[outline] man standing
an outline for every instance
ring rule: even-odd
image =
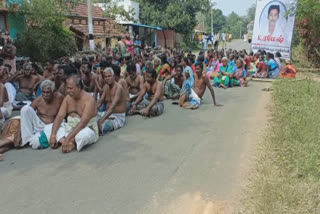
[[[107,104],[107,112],[102,112],[101,117],[98,122],[99,132],[103,135],[123,127],[125,125],[126,109],[127,94],[124,88],[120,84],[115,81],[114,71],[110,67],[105,69],[103,74],[106,84],[104,88],[103,93],[100,100],[98,104],[98,108],[102,107],[103,102]]]
[[[23,66],[23,70],[21,73],[17,73],[9,78],[9,82],[13,81],[17,81],[19,84],[19,90],[16,96],[16,101],[33,101],[35,97],[34,96],[34,92],[36,88],[36,86],[40,83],[42,79],[39,76],[32,74],[32,66],[29,62]]]
[[[11,38],[7,38],[7,42],[4,47],[1,53],[1,54],[4,59],[4,64],[9,64],[11,67],[11,75],[14,75],[16,72],[16,48],[13,44],[12,42],[13,42]]]
[[[136,100],[132,105],[133,105],[131,112],[141,114],[141,115],[146,117],[150,116],[151,117],[158,116],[162,114],[164,110],[164,106],[163,101],[164,100],[163,93],[163,88],[162,83],[157,80],[157,75],[156,71],[154,69],[150,70],[147,70],[145,74],[145,79],[146,81],[142,90],[139,96]],[[147,97],[144,96],[147,94]]]
[[[52,124],[59,110],[61,104],[63,100],[63,95],[57,92],[54,92],[55,88],[55,84],[50,80],[45,80],[41,83],[40,87],[42,91],[42,95],[36,99],[32,102],[31,106],[25,105],[21,110],[21,129],[22,147],[28,143],[35,149],[41,148],[45,148],[49,147],[49,139],[51,134]]]
[[[67,96],[65,97],[58,114],[54,122],[50,139],[50,144],[51,148],[56,149],[62,143],[62,153],[68,153],[74,150],[75,148],[79,151],[85,146],[97,142],[99,138],[99,132],[96,120],[97,108],[96,103],[93,97],[88,93],[83,90],[83,84],[81,79],[79,75],[73,74],[67,78],[66,83]],[[67,122],[62,124],[62,121],[67,117]]]
[[[222,43],[223,47],[221,48],[225,49],[226,47],[226,35],[224,31],[221,36],[222,40]]]

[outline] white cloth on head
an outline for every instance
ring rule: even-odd
[[[34,109],[30,106],[26,105],[21,110],[21,132],[22,146],[26,145],[28,143],[33,139],[35,134],[42,131],[46,125],[47,124],[43,123],[36,113]]]

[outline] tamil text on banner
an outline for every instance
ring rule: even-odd
[[[254,26],[254,30],[252,40],[252,48],[253,52],[257,52],[259,50],[264,50],[273,53],[280,52],[283,58],[287,58],[287,59],[291,57],[291,47],[294,28],[295,23],[295,19],[297,4],[298,0],[257,0],[255,21]]]

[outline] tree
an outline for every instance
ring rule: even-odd
[[[224,31],[233,35],[232,38],[240,38],[240,34],[242,35],[246,32],[247,28],[248,21],[247,21],[246,17],[242,17],[237,14],[234,12],[232,12],[226,19],[226,24],[224,28]]]
[[[303,44],[307,53],[308,59],[314,63],[315,65],[320,66],[319,57],[320,59],[320,27],[319,29],[320,23],[320,7],[319,0],[300,0],[298,3],[298,8],[296,20],[297,25],[302,44]],[[287,15],[290,15],[290,13],[295,11],[294,5]]]
[[[247,13],[247,17],[246,17],[249,24],[251,21],[254,21],[255,17],[256,8],[256,4],[253,4],[249,9],[248,7]]]
[[[210,0],[139,0],[140,6],[140,19],[144,24],[148,24],[162,27],[162,28],[175,30],[177,32],[186,34],[191,33],[197,24],[196,15],[197,12],[206,10],[210,4]]]
[[[63,25],[69,10],[72,5],[79,1],[67,1],[59,0],[61,1],[51,0],[25,0],[17,11],[16,9],[10,9],[17,15],[25,15],[27,22],[27,26],[24,32],[17,36],[16,46],[19,54],[30,57],[32,61],[43,62],[49,59],[56,59],[73,53],[76,51],[75,44],[72,33]]]
[[[212,10],[213,14],[213,29],[214,33],[221,32],[222,32],[224,27],[226,23],[226,18],[223,14],[223,12],[219,9],[214,9]],[[206,19],[205,23],[206,27],[206,31],[207,33],[211,33],[211,11],[209,10],[206,15]]]
[[[100,3],[104,4],[104,8],[103,6],[104,11],[103,16],[107,18],[111,18],[114,19],[117,17],[119,17],[124,20],[129,21],[136,21],[132,18],[135,14],[133,9],[129,10],[131,11],[127,11],[123,8],[125,7],[119,6],[117,5],[117,1],[107,0],[94,0],[93,3]]]

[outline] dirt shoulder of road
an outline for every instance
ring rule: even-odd
[[[264,140],[257,144],[256,158],[252,163],[254,164],[249,177],[249,183],[242,193],[242,213],[251,214],[260,214],[279,213],[283,214],[320,213],[320,184],[319,177],[320,173],[319,166],[320,165],[319,146],[319,127],[320,114],[318,109],[320,102],[320,83],[309,79],[294,82],[283,80],[273,84],[272,100],[271,121],[267,127]]]

